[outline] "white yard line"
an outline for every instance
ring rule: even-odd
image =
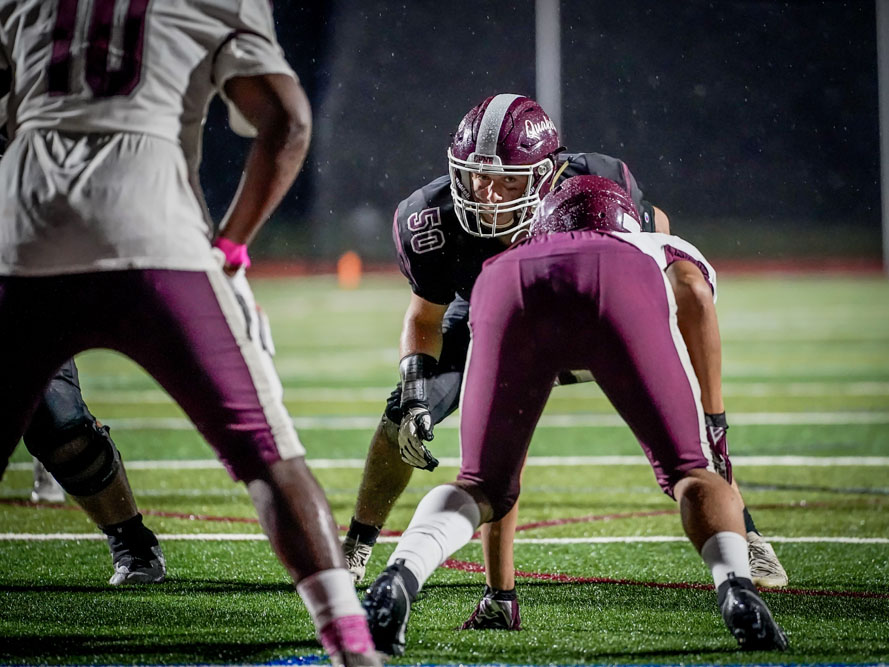
[[[561,544],[655,543],[688,542],[685,536],[604,536],[602,537],[555,538],[516,538],[515,543],[522,544],[554,545]],[[212,541],[225,542],[248,541],[266,541],[265,535],[258,533],[206,533],[184,534],[157,534],[159,541]],[[853,544],[889,544],[889,538],[875,537],[870,538],[833,536],[800,536],[796,537],[784,536],[768,536],[771,543],[808,543],[825,544],[830,543]],[[104,541],[106,536],[96,531],[95,533],[0,533],[0,541],[50,541],[73,540]],[[379,537],[378,542],[387,543],[397,543],[399,536]]]
[[[730,420],[732,425],[771,425],[778,426],[801,425],[872,425],[889,424],[889,411],[845,411],[837,412],[731,413]],[[379,422],[379,416],[334,416],[330,417],[293,417],[293,422],[297,429],[314,430],[360,430],[373,431]],[[563,415],[544,415],[538,425],[547,428],[563,428],[618,427],[626,425],[618,414],[567,414]],[[187,418],[157,417],[153,418],[103,418],[103,422],[116,430],[177,430],[190,431],[195,429]],[[459,419],[449,418],[435,427],[439,429],[458,429]]]
[[[725,396],[758,397],[861,396],[889,396],[889,382],[873,381],[855,382],[805,382],[783,383],[753,382],[725,382],[722,391]],[[393,386],[348,388],[332,387],[302,387],[285,389],[285,400],[324,403],[348,404],[354,402],[381,402],[393,390]],[[158,389],[115,390],[105,389],[84,391],[88,402],[115,404],[164,404],[173,402],[166,393]],[[595,384],[590,384],[572,385],[570,389],[572,396],[603,396]]]
[[[822,457],[794,456],[733,456],[732,461],[735,466],[792,467],[808,466],[813,467],[847,467],[851,466],[872,467],[889,467],[889,457],[872,456]],[[648,459],[641,455],[621,456],[552,456],[528,457],[526,465],[534,467],[615,466],[620,465],[649,465]],[[221,463],[214,459],[200,459],[198,460],[140,460],[126,461],[126,469],[131,470],[203,470],[222,469]],[[357,458],[335,459],[322,459],[308,458],[308,464],[313,469],[363,469],[366,460]],[[438,460],[443,467],[460,467],[460,459],[455,457],[442,457]],[[8,470],[31,470],[34,465],[30,462],[15,462],[8,466]]]

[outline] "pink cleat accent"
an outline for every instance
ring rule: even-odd
[[[330,656],[336,653],[342,653],[365,654],[374,652],[374,645],[369,631],[366,617],[362,615],[352,615],[337,618],[329,622],[321,629],[320,638],[323,647]]]

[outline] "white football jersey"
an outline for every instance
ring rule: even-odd
[[[717,287],[716,272],[703,255],[693,244],[677,236],[663,233],[633,232],[608,232],[612,235],[635,246],[640,250],[654,259],[662,270],[665,270],[672,261],[679,259],[691,261],[698,265],[712,289],[714,304],[717,299]]]
[[[202,129],[209,103],[231,77],[270,74],[295,76],[278,45],[269,0],[0,0],[0,66],[15,72],[5,111],[11,142],[0,167],[0,274],[38,275],[124,268],[208,269],[213,261],[209,252],[210,224],[198,183]]]

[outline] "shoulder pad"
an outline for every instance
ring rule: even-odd
[[[560,156],[560,169],[563,163],[568,163],[562,172],[561,180],[580,175],[591,175],[604,177],[614,181],[629,193],[636,206],[641,210],[644,197],[643,193],[629,167],[620,159],[600,153],[567,153]]]

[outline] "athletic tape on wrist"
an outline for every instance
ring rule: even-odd
[[[240,267],[249,268],[251,264],[246,244],[239,244],[223,237],[218,237],[212,245],[222,251],[225,257],[226,264],[235,267]]]
[[[402,383],[401,407],[409,407],[420,404],[426,405],[427,401],[425,384],[424,380],[435,374],[437,363],[435,358],[426,354],[418,353],[406,356],[401,361],[399,367]]]

